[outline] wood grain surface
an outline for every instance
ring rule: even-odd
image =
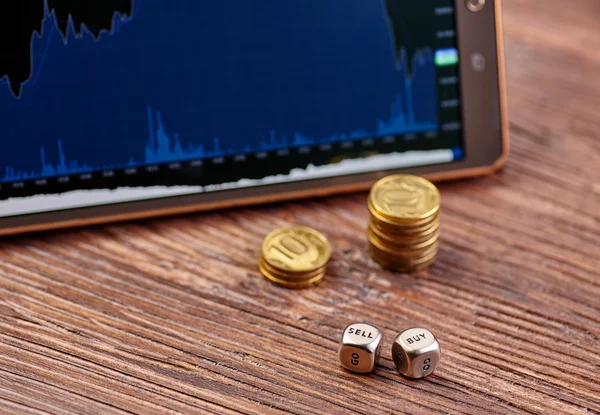
[[[362,194],[8,238],[0,242],[0,413],[61,413],[106,414],[143,413],[306,414],[341,413],[600,414],[600,3],[596,0],[505,0],[505,23],[512,153],[505,171],[489,177],[440,185],[443,198],[441,252],[435,267],[417,275],[402,275],[381,270],[366,254],[366,194]],[[292,292],[269,284],[256,270],[259,247],[266,233],[276,227],[296,224],[313,226],[328,236],[334,248],[327,278],[318,288]],[[402,378],[394,369],[390,353],[391,341],[400,330],[421,325],[436,334],[442,346],[442,362],[432,376],[416,382]],[[350,321],[367,320],[384,331],[382,363],[371,376],[355,375],[339,368],[336,352],[341,331]]]

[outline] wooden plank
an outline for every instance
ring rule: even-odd
[[[549,1],[504,0],[512,153],[505,171],[488,178],[442,184],[442,247],[438,263],[428,271],[417,275],[402,275],[380,270],[366,253],[366,194],[360,194],[139,222],[8,238],[0,243],[0,411],[7,413],[115,413],[357,413],[362,414],[505,413],[600,413],[600,81],[600,39],[597,35],[600,8],[596,0]],[[326,234],[335,248],[326,281],[314,290],[290,291],[271,285],[257,273],[256,264],[261,239],[275,227],[295,224],[313,226]],[[433,376],[417,381],[405,380],[395,372],[389,351],[392,337],[409,326],[425,326],[437,335],[442,346],[442,362]],[[353,320],[366,320],[383,329],[384,349],[380,367],[370,376],[354,375],[338,367],[336,352],[341,330]]]

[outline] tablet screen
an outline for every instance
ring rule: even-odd
[[[34,2],[4,2],[0,7],[2,56],[0,72],[0,217],[5,216],[237,188],[450,162],[463,157],[456,26],[452,0],[413,2],[398,0],[223,0],[216,2],[189,0],[113,0],[93,1],[41,0]]]

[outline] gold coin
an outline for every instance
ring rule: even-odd
[[[270,273],[275,275],[283,279],[296,280],[303,280],[308,279],[316,275],[325,271],[326,266],[324,266],[315,270],[307,272],[294,272],[281,269],[274,266],[267,261],[266,261],[262,256],[259,260],[259,264],[262,264]]]
[[[306,288],[310,287],[319,283],[323,280],[325,276],[325,271],[307,280],[303,281],[289,281],[278,277],[272,274],[261,266],[263,265],[259,263],[259,269],[264,277],[265,277],[272,282],[282,287],[295,289]]]
[[[412,271],[410,272],[419,272],[428,268],[437,260],[437,254],[427,261],[417,264],[416,264],[412,266]]]
[[[373,260],[374,260],[383,266],[392,269],[411,269],[424,263],[428,262],[436,257],[440,249],[436,249],[427,255],[417,260],[409,260],[392,256],[380,250],[375,246],[369,243],[369,252]]]
[[[274,267],[269,264],[261,257],[259,260],[259,269],[263,269],[273,276],[280,279],[290,281],[304,281],[309,280],[325,272],[325,267],[306,273],[292,273],[283,271]]]
[[[435,239],[427,242],[421,246],[413,249],[400,247],[384,243],[379,239],[369,229],[368,234],[368,239],[371,244],[376,246],[380,250],[385,252],[389,255],[393,257],[405,258],[410,260],[414,258],[417,259],[428,254],[432,251],[437,248],[439,240]]]
[[[383,238],[400,242],[403,241],[409,242],[424,239],[431,236],[434,233],[440,231],[440,221],[438,220],[424,228],[415,228],[418,230],[409,230],[408,233],[405,229],[397,228],[390,228],[386,226],[382,226],[379,222],[371,219],[369,226],[376,234],[383,235]]]
[[[369,205],[371,210],[384,217],[393,221],[406,222],[425,221],[438,212],[440,206],[441,198],[439,191],[432,183],[423,178],[411,175],[393,175],[384,178],[377,182],[372,188],[369,197]]]
[[[440,232],[439,227],[432,232],[423,237],[411,238],[398,238],[382,232],[371,226],[368,227],[368,237],[377,240],[380,244],[388,246],[395,249],[404,250],[417,250],[429,246],[439,239]]]
[[[290,272],[303,273],[317,270],[325,266],[329,259],[331,254],[331,248],[326,238],[320,233],[313,229],[306,227],[295,227],[291,228],[285,228],[276,230],[267,235],[263,242],[261,250],[261,255],[265,262],[277,269]]]
[[[432,225],[432,223],[439,219],[439,211],[435,213],[426,219],[409,221],[391,218],[383,215],[375,209],[371,202],[369,202],[368,207],[372,220],[373,220],[379,223],[383,226],[392,229],[404,230],[409,231],[425,228]]]
[[[414,257],[410,257],[394,255],[381,249],[375,244],[369,241],[369,252],[374,260],[379,263],[384,262],[391,264],[395,264],[398,267],[403,266],[401,267],[410,268],[425,263],[436,257],[439,251],[439,243],[435,243],[428,251]]]
[[[376,244],[369,243],[370,251],[373,254],[377,257],[394,263],[401,264],[408,266],[417,265],[427,261],[432,258],[436,256],[439,251],[439,244],[435,244],[427,253],[412,257],[401,256],[390,254],[390,253],[380,249]]]
[[[408,263],[391,259],[377,255],[376,248],[370,245],[370,250],[371,256],[375,262],[376,262],[384,268],[394,271],[405,273],[419,272],[429,267],[436,261],[437,257],[437,253],[427,258],[423,262],[417,263]]]
[[[421,230],[432,226],[437,221],[440,219],[439,212],[425,219],[416,221],[401,221],[384,216],[377,212],[370,202],[368,208],[371,215],[371,219],[375,222],[388,229],[395,231],[408,233],[416,231],[417,232]]]

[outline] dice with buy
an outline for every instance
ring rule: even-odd
[[[392,347],[392,356],[397,370],[404,376],[415,379],[426,377],[434,371],[439,364],[441,352],[440,344],[434,335],[428,330],[424,328],[411,328],[399,334],[394,340]]]

